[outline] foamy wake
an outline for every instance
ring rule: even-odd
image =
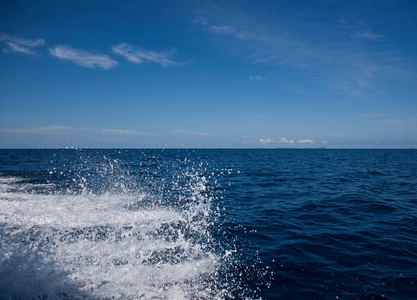
[[[145,193],[135,195],[108,193],[97,195],[85,191],[76,195],[24,192],[26,187],[19,185],[19,178],[1,178],[0,190],[0,298],[41,298],[78,299],[82,298],[105,299],[115,298],[132,299],[223,299],[228,297],[227,289],[218,284],[223,254],[217,254],[212,245],[212,237],[210,233],[210,202],[202,191],[205,187],[203,182],[193,185],[192,199],[182,207],[171,207],[167,205],[149,205],[153,196]]]

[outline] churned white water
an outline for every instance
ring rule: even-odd
[[[2,298],[15,298],[79,299],[83,298],[102,299],[221,299],[229,297],[227,288],[219,284],[219,271],[228,253],[216,253],[213,246],[213,238],[209,229],[212,223],[210,198],[204,194],[205,186],[204,178],[195,181],[186,188],[193,189],[182,206],[159,205],[161,200],[149,193],[123,193],[109,192],[97,194],[84,190],[79,193],[41,193],[32,191],[34,187],[22,182],[19,177],[2,177],[0,183],[0,294]],[[49,189],[49,185],[38,185],[39,189]]]

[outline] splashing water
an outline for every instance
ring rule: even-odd
[[[51,161],[44,173],[36,173],[36,180],[15,176],[2,176],[0,183],[0,295],[4,298],[54,298],[67,299],[90,298],[108,299],[113,298],[136,299],[221,299],[232,298],[230,282],[222,276],[223,270],[232,259],[234,250],[221,248],[212,237],[212,226],[216,220],[207,179],[198,172],[198,168],[184,160],[158,161],[156,157],[138,160],[136,164],[126,165],[119,159],[104,156],[86,157],[82,156],[65,161],[59,160]],[[40,179],[43,175],[48,179]]]

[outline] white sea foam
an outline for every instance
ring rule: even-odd
[[[32,192],[22,192],[29,187],[19,183],[20,178],[1,178],[0,203],[0,297],[5,298],[36,298],[41,297],[71,299],[83,298],[108,299],[112,298],[139,299],[221,299],[226,297],[228,291],[219,287],[216,282],[223,255],[216,253],[211,246],[212,238],[209,229],[210,202],[202,192],[206,189],[203,179],[187,187],[193,189],[187,204],[182,207],[160,206],[155,198],[154,205],[141,205],[141,203],[152,203],[152,195],[144,193],[140,194],[106,193],[99,195],[85,191],[79,194],[43,194]]]
[[[18,177],[0,177],[0,200],[2,196],[3,197],[10,197],[9,193],[13,193],[15,192],[22,193],[26,193],[29,191],[36,189],[40,191],[45,190],[49,190],[55,185],[51,184],[35,184],[24,182],[26,181],[22,178]]]

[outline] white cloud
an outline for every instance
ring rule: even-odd
[[[299,143],[305,143],[312,144],[315,142],[310,139],[303,139],[298,142]]]
[[[294,140],[292,139],[288,139],[284,137],[282,137],[280,141],[282,143],[286,143],[293,144],[294,142]]]
[[[6,53],[18,52],[27,54],[32,55],[36,55],[36,52],[32,50],[35,48],[40,47],[45,45],[45,41],[42,39],[33,40],[21,38],[10,36],[6,34],[1,34],[0,37],[0,41],[2,41],[9,47],[3,49],[3,52]]]
[[[75,64],[88,68],[92,69],[101,68],[106,70],[111,68],[117,65],[118,63],[107,55],[101,54],[94,54],[84,50],[80,49],[76,49],[69,46],[61,45],[57,45],[48,49],[51,55],[63,60],[71,61]]]
[[[185,64],[184,63],[176,62],[169,59],[169,57],[174,53],[170,52],[156,52],[145,50],[138,46],[131,45],[127,43],[123,43],[112,47],[114,53],[118,54],[122,56],[127,60],[133,63],[137,64],[148,63],[153,62],[165,67],[173,65]]]
[[[178,130],[173,130],[171,131],[177,134],[183,135],[196,136],[206,136],[206,137],[210,136],[214,136],[214,135],[210,133],[200,132],[188,130],[184,130],[176,129]]]
[[[258,141],[262,144],[268,144],[275,143],[275,141],[273,139],[269,138],[265,139],[261,139]]]

